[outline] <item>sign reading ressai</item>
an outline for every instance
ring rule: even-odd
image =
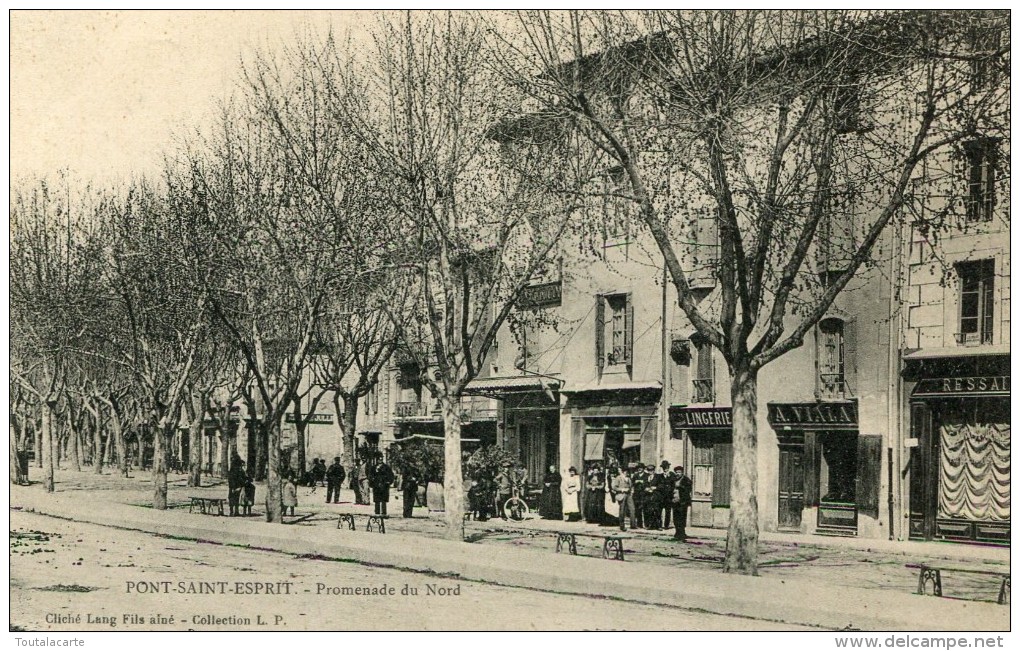
[[[1010,392],[1010,376],[989,376],[985,377],[931,378],[919,380],[913,392],[913,396],[956,396],[977,394],[1009,396]]]

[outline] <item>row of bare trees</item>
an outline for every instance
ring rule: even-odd
[[[216,125],[203,129],[167,163],[164,176],[112,191],[54,189],[40,182],[15,191],[12,200],[12,450],[33,438],[52,490],[53,459],[58,450],[75,464],[116,459],[124,472],[126,438],[141,427],[154,438],[155,506],[166,508],[166,444],[182,421],[191,427],[191,483],[198,483],[202,421],[221,417],[225,437],[229,405],[243,402],[257,427],[257,475],[269,480],[268,519],[279,522],[280,423],[294,412],[299,438],[315,405],[330,391],[344,432],[344,463],[350,465],[358,404],[400,345],[442,407],[446,441],[445,485],[449,536],[459,538],[461,502],[460,400],[530,280],[592,228],[593,206],[616,201],[658,248],[689,323],[726,358],[732,386],[734,465],[727,570],[757,572],[757,377],[760,369],[799,345],[844,288],[875,261],[884,230],[926,199],[909,190],[932,169],[953,165],[965,140],[1008,137],[1008,30],[999,14],[983,12],[693,11],[595,12],[411,13],[380,15],[368,47],[329,30],[245,62],[239,85]],[[690,272],[707,263],[717,287],[708,296],[690,288]],[[691,233],[707,220],[717,235],[708,256]],[[818,272],[819,250],[841,264]]]

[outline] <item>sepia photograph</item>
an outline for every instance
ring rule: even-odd
[[[681,632],[709,648],[719,640],[778,648],[1003,647],[1010,635],[1010,26],[1010,9],[379,9],[357,10],[9,10],[9,643],[13,646],[90,646],[95,633],[527,632]],[[252,637],[129,637],[137,645],[223,644]]]

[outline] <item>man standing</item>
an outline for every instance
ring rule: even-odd
[[[644,522],[646,528],[653,530],[661,530],[661,506],[660,495],[663,489],[664,478],[661,472],[656,472],[655,465],[649,464],[646,468],[647,478],[646,488]]]
[[[664,480],[660,486],[660,497],[659,501],[661,509],[661,521],[663,529],[670,529],[671,513],[672,509],[671,496],[677,477],[675,473],[671,470],[669,461],[664,460],[660,463]]]
[[[418,475],[414,468],[410,467],[404,467],[402,474],[402,505],[404,518],[412,518],[419,481]]]
[[[685,529],[688,509],[692,501],[692,481],[686,474],[683,467],[678,465],[675,470],[675,478],[672,499],[672,513],[675,529],[674,538],[684,542],[687,538]]]
[[[383,460],[380,456],[370,475],[372,494],[375,505],[375,513],[378,515],[386,515],[389,498],[389,490],[395,478],[393,471]]]
[[[335,457],[332,464],[326,472],[327,488],[327,492],[326,503],[332,502],[336,504],[340,502],[340,490],[346,475],[345,471],[340,462],[340,457]]]
[[[230,469],[228,473],[228,503],[230,516],[239,516],[239,505],[242,492],[247,481],[247,475],[244,469],[244,464],[240,457],[235,454],[231,461]]]
[[[632,461],[628,466],[632,483],[634,509],[633,518],[633,528],[637,529],[647,527],[648,523],[645,517],[645,502],[647,498],[648,476],[645,472],[645,467]]]
[[[496,487],[496,507],[498,516],[504,520],[508,519],[504,508],[505,502],[511,498],[514,480],[510,462],[503,462],[501,470],[495,479]]]
[[[632,483],[630,479],[623,468],[617,468],[616,473],[612,479],[610,484],[610,488],[615,500],[619,505],[619,522],[621,531],[626,531],[626,518],[630,517],[632,528],[634,525],[634,505],[632,493]]]

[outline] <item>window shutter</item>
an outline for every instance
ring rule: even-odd
[[[604,340],[605,334],[605,302],[603,296],[596,295],[595,329],[596,365],[597,371],[600,377],[604,368],[605,358],[605,344]]]
[[[633,366],[634,331],[635,327],[634,318],[634,308],[632,294],[626,294],[625,323],[625,363],[629,366]]]
[[[718,442],[714,444],[713,459],[713,478],[712,501],[713,507],[719,506],[728,507],[730,503],[730,490],[733,455],[731,442]]]
[[[858,512],[877,519],[879,509],[881,486],[882,436],[878,435],[858,436],[856,491],[856,501]]]
[[[847,319],[843,325],[843,346],[844,368],[844,385],[845,383],[844,395],[849,398],[857,395],[857,361],[858,357],[857,352],[857,335],[858,325],[856,319]]]
[[[817,432],[811,431],[804,431],[804,502],[806,507],[817,507],[819,503],[819,473],[820,449]]]
[[[579,497],[579,505],[584,513],[584,505],[587,499],[587,475],[583,457],[584,457],[584,421],[580,418],[571,418],[570,464],[578,469],[578,474],[581,479],[581,489]]]
[[[641,444],[640,453],[641,463],[646,465],[651,464],[657,464],[658,449],[657,448],[657,416],[641,417]]]

